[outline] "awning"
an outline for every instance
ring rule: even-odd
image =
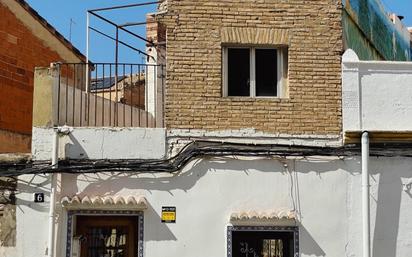
[[[268,212],[248,211],[244,211],[240,212],[235,212],[231,214],[230,218],[230,222],[235,223],[271,223],[292,222],[296,222],[296,212],[292,211],[272,211]]]
[[[65,208],[72,209],[98,209],[119,210],[117,209],[126,210],[142,210],[147,209],[148,206],[146,198],[143,196],[125,196],[127,197],[119,196],[85,196],[81,197],[76,195],[72,197],[66,196],[61,198],[61,203]]]

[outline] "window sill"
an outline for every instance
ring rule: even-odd
[[[227,101],[246,102],[289,102],[290,100],[290,98],[284,97],[250,97],[232,96],[226,96],[221,98],[221,100]]]

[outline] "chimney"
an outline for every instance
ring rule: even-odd
[[[154,45],[147,43],[146,48],[147,54],[153,57],[151,60],[147,59],[149,63],[154,61],[155,64],[165,64],[166,52],[166,26],[162,23],[158,21],[156,17],[157,13],[150,13],[146,15],[146,34],[147,40],[153,43]]]
[[[146,30],[146,35],[148,40],[151,41],[156,44],[161,44],[165,42],[166,40],[166,31],[165,27],[162,24],[157,21],[155,15],[149,13],[146,17],[146,23],[147,21]]]

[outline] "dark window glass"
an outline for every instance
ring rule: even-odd
[[[256,49],[255,55],[256,69],[256,96],[277,96],[277,83],[278,79],[277,72],[278,67],[277,66],[277,51],[274,49]]]
[[[228,96],[250,96],[250,49],[246,48],[229,48],[228,51]]]
[[[138,229],[138,222],[136,216],[78,216],[76,226],[76,235],[82,237],[81,241],[80,257],[137,257],[137,245],[138,237],[137,233]]]
[[[294,243],[293,232],[264,231],[233,231],[232,238],[232,257],[243,257],[248,256],[255,257],[293,257],[294,253]]]

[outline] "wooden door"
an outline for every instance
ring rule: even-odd
[[[138,228],[137,216],[77,216],[76,229],[76,235],[81,236],[80,245],[80,257],[137,257],[137,244],[138,238],[137,234]]]

